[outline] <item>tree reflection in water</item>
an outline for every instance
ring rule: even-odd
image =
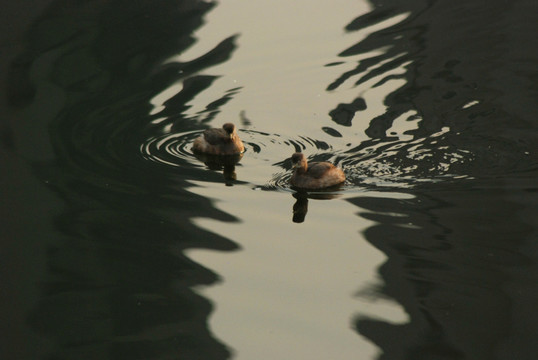
[[[435,152],[444,147],[470,150],[474,160],[457,166],[455,172],[475,179],[459,182],[456,178],[426,185],[410,180],[411,190],[404,190],[415,196],[414,201],[371,197],[356,197],[347,200],[361,209],[360,216],[377,222],[363,234],[369,242],[387,255],[387,260],[378,272],[384,283],[374,290],[375,296],[392,298],[402,305],[411,320],[401,325],[360,315],[355,322],[356,330],[382,348],[380,359],[532,359],[538,349],[536,343],[528,334],[536,333],[538,320],[531,305],[538,297],[536,265],[538,261],[532,218],[536,218],[536,183],[536,153],[529,150],[535,140],[535,132],[526,130],[537,128],[537,91],[525,80],[536,73],[526,63],[538,57],[538,48],[527,46],[536,32],[536,22],[529,20],[530,1],[513,2],[495,1],[486,6],[478,0],[459,4],[418,0],[413,1],[381,0],[372,2],[374,10],[355,19],[345,29],[349,31],[360,31],[401,14],[406,15],[403,21],[372,33],[340,54],[343,58],[387,49],[381,53],[359,61],[355,69],[345,73],[328,86],[328,90],[335,90],[346,80],[355,78],[357,87],[372,79],[376,80],[374,87],[396,78],[405,80],[405,84],[384,98],[385,112],[369,121],[366,133],[373,141],[392,142],[388,133],[395,119],[410,111],[419,117],[417,128],[406,133],[413,141],[427,138],[441,129],[447,129],[445,136],[421,149],[431,155],[431,163],[443,161]],[[366,109],[368,105],[356,107],[360,97],[347,106],[339,104],[330,114],[336,123],[349,125],[354,121],[365,121],[354,116],[354,112]],[[400,154],[390,159],[395,168],[408,167],[410,160]],[[431,168],[413,174],[437,176]],[[368,144],[347,151],[351,158]],[[405,70],[399,76],[390,71],[399,68]]]
[[[160,358],[189,359],[224,359],[230,357],[230,350],[211,335],[206,321],[212,309],[210,302],[192,291],[191,286],[215,283],[217,274],[183,256],[183,250],[190,247],[202,247],[230,251],[238,247],[231,241],[198,228],[189,220],[193,217],[208,217],[225,221],[237,221],[233,217],[214,208],[210,200],[186,191],[188,180],[204,169],[183,166],[170,170],[144,160],[139,153],[140,144],[151,135],[160,134],[172,126],[176,132],[203,128],[202,121],[209,121],[235,92],[229,92],[207,106],[207,111],[197,117],[184,117],[188,101],[211,85],[216,77],[197,73],[228,59],[235,48],[235,36],[226,38],[212,50],[188,62],[169,61],[196,43],[192,33],[203,24],[203,16],[216,4],[203,1],[180,1],[122,1],[79,3],[54,1],[30,27],[26,48],[13,65],[10,82],[11,105],[28,110],[29,126],[48,128],[53,152],[46,161],[35,160],[32,164],[35,171],[64,202],[64,210],[55,220],[55,229],[42,237],[47,243],[47,271],[41,286],[41,296],[30,318],[31,325],[49,345],[36,351],[35,358],[92,358],[137,359]],[[178,81],[185,85],[164,104],[164,108],[152,115],[151,99]]]

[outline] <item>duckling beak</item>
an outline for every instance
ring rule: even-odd
[[[232,133],[229,134],[229,139],[232,140],[233,140],[234,136],[234,134]]]

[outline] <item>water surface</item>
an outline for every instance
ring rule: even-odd
[[[8,290],[2,298],[4,358],[59,359],[534,359],[536,353],[537,247],[537,52],[534,46],[536,5],[532,1],[447,3],[435,1],[333,1],[314,5],[306,1],[242,2],[164,1],[66,3],[52,0],[25,12],[13,5],[3,12],[13,37],[2,36],[2,105],[7,120],[1,129],[3,168],[3,282]],[[311,160],[329,160],[344,168],[348,179],[341,188],[326,192],[298,193],[289,187],[291,153],[302,150]],[[233,168],[195,157],[189,145],[204,129],[234,121],[248,150]]]

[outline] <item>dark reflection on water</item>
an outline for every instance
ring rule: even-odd
[[[169,60],[195,44],[193,34],[215,3],[200,1],[117,1],[55,2],[32,23],[24,48],[11,66],[8,92],[10,105],[25,115],[17,125],[25,141],[2,129],[2,139],[10,151],[23,144],[36,176],[63,200],[61,214],[54,217],[54,228],[34,236],[46,247],[46,273],[41,275],[37,300],[28,322],[43,339],[35,340],[30,358],[71,359],[141,359],[156,358],[189,359],[229,359],[231,351],[212,335],[206,324],[213,304],[191,290],[192,286],[216,283],[218,275],[185,257],[182,251],[193,246],[226,251],[236,250],[238,244],[195,226],[192,219],[203,217],[228,222],[239,220],[215,208],[211,200],[187,191],[198,180],[229,184],[238,182],[239,165],[221,164],[210,159],[197,159],[186,147],[242,89],[234,86],[213,99],[197,114],[187,115],[191,101],[219,79],[206,71],[230,58],[236,46],[236,36],[226,35],[206,53],[190,61]],[[463,3],[417,0],[378,0],[371,12],[354,20],[345,28],[352,33],[405,13],[405,20],[375,32],[341,52],[342,61],[329,64],[333,70],[356,56],[366,57],[326,87],[331,92],[351,80],[358,88],[371,81],[376,88],[398,78],[405,84],[384,98],[385,112],[372,119],[357,115],[372,109],[359,90],[354,101],[335,104],[332,110],[322,131],[336,139],[350,135],[345,132],[362,120],[369,140],[336,150],[331,143],[301,134],[271,134],[247,129],[253,122],[242,113],[240,134],[252,155],[276,154],[270,147],[305,152],[315,161],[329,160],[344,167],[349,179],[344,188],[387,188],[415,196],[412,200],[344,195],[360,210],[359,216],[378,223],[365,231],[365,239],[388,256],[379,273],[383,283],[365,295],[394,298],[407,312],[411,321],[402,325],[365,317],[355,319],[356,331],[381,347],[383,359],[533,359],[536,355],[538,252],[536,247],[537,189],[537,63],[535,1],[468,1]],[[293,220],[301,223],[307,215],[309,200],[335,196],[294,193]],[[265,188],[289,189],[289,160],[269,162],[284,169]],[[156,110],[151,101],[178,82],[183,86]],[[418,125],[402,134],[392,130],[396,119]]]
[[[363,316],[355,319],[356,331],[382,348],[381,359],[535,359],[538,348],[534,336],[538,333],[538,317],[534,307],[538,299],[537,196],[538,162],[537,151],[538,92],[536,87],[538,56],[538,48],[530,46],[538,30],[536,21],[530,15],[538,10],[534,1],[453,2],[380,0],[372,2],[374,10],[353,20],[346,28],[349,32],[361,30],[401,14],[407,14],[403,21],[372,33],[340,54],[344,59],[382,49],[388,50],[360,61],[354,70],[344,73],[327,88],[332,91],[351,78],[357,86],[376,78],[375,88],[396,77],[390,71],[401,66],[406,70],[399,76],[406,84],[392,92],[384,100],[387,112],[369,121],[366,133],[372,139],[350,150],[348,164],[360,164],[370,149],[372,164],[386,163],[387,173],[403,178],[401,183],[389,176],[393,188],[401,190],[411,184],[414,190],[403,190],[415,196],[412,200],[371,197],[355,197],[347,200],[361,209],[359,216],[377,222],[363,233],[368,241],[388,256],[378,272],[383,284],[360,292],[360,296],[391,298],[403,306],[410,319],[408,323],[397,324]],[[391,138],[389,131],[395,119],[410,112],[420,119],[417,128],[406,133],[411,139]],[[331,113],[333,120],[342,125],[364,120],[354,114],[369,106],[356,107],[359,97],[353,103],[336,107]],[[412,158],[414,143],[428,157],[415,164]],[[419,180],[448,174],[447,181],[424,184]],[[460,154],[464,160],[450,162],[450,154]],[[450,172],[434,165],[448,162]]]
[[[187,49],[196,41],[191,35],[203,22],[203,16],[216,4],[194,1],[154,1],[54,2],[31,26],[25,51],[16,60],[11,74],[10,93],[12,106],[27,107],[31,113],[29,128],[47,120],[53,152],[51,160],[32,162],[36,174],[65,202],[64,212],[55,218],[55,231],[42,237],[54,240],[47,244],[47,271],[41,285],[41,294],[29,320],[32,328],[44,337],[47,346],[36,351],[35,358],[74,359],[165,359],[224,359],[230,356],[229,349],[213,337],[206,325],[212,306],[209,301],[193,292],[191,286],[213,283],[219,279],[216,274],[184,256],[182,250],[192,247],[204,247],[217,250],[235,250],[238,246],[229,240],[195,227],[190,220],[194,217],[208,217],[228,222],[238,220],[214,208],[210,200],[186,191],[190,180],[205,170],[177,159],[179,167],[171,171],[143,158],[138,148],[147,138],[169,124],[184,132],[204,128],[198,123],[211,119],[235,91],[231,91],[207,105],[207,111],[196,118],[184,118],[183,113],[189,100],[209,86],[216,77],[197,73],[228,59],[235,47],[234,37],[227,38],[207,53],[188,62],[163,62]],[[159,113],[150,116],[152,98],[177,81],[183,81],[184,87],[167,102]],[[31,72],[39,68],[40,76],[32,79]],[[166,119],[156,124],[150,122],[158,117]],[[218,179],[218,174],[209,173],[206,177]]]
[[[352,62],[353,56],[363,56],[354,69],[344,73],[327,87],[329,91],[340,88],[345,81],[352,81],[360,88],[368,81],[374,80],[372,87],[378,87],[394,79],[406,80],[402,87],[390,93],[383,101],[388,110],[373,119],[364,119],[360,112],[370,107],[361,96],[348,104],[338,104],[329,114],[335,123],[348,126],[357,121],[370,121],[365,133],[372,139],[349,150],[348,155],[357,159],[374,159],[367,165],[384,164],[387,172],[395,172],[393,178],[371,170],[371,176],[381,175],[390,182],[398,182],[397,177],[408,176],[420,179],[455,177],[498,177],[508,173],[519,174],[537,170],[538,163],[535,141],[536,90],[532,79],[536,78],[536,53],[529,46],[536,28],[529,14],[537,9],[532,1],[495,1],[486,5],[479,0],[457,4],[423,0],[401,1],[381,0],[372,2],[374,10],[355,19],[345,27],[348,32],[361,31],[398,16],[404,16],[400,22],[371,33],[364,39],[341,52],[339,56]],[[404,117],[406,122],[417,121],[418,126],[401,134],[390,133],[391,128],[399,117]],[[368,172],[368,166],[358,166],[358,172]]]
[[[394,299],[401,304],[410,318],[409,322],[398,324],[362,316],[354,320],[357,331],[377,344],[383,352],[379,359],[533,359],[538,349],[534,337],[538,328],[538,317],[534,309],[538,294],[538,263],[535,220],[538,216],[535,193],[524,191],[510,192],[497,189],[480,189],[472,188],[465,192],[459,189],[430,192],[416,192],[413,200],[402,200],[361,197],[348,200],[361,209],[360,216],[379,223],[367,229],[364,235],[369,242],[387,255],[387,260],[378,270],[383,283],[376,288],[361,290],[360,296]]]

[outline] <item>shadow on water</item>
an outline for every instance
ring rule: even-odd
[[[345,28],[348,33],[358,32],[367,34],[364,39],[338,54],[347,61],[332,66],[355,62],[354,58],[360,58],[353,69],[345,72],[326,87],[328,91],[334,91],[351,82],[359,91],[383,87],[392,82],[401,84],[398,89],[389,93],[382,103],[387,110],[371,119],[365,131],[369,139],[350,149],[345,153],[353,159],[345,160],[352,170],[367,177],[381,177],[391,183],[406,184],[399,179],[409,176],[410,180],[454,178],[459,175],[463,177],[497,177],[508,173],[521,174],[536,169],[538,163],[534,149],[536,105],[532,82],[536,75],[534,63],[536,57],[527,46],[535,29],[527,11],[535,10],[530,0],[511,3],[497,1],[487,7],[477,0],[463,4],[443,4],[433,1],[416,0],[412,1],[372,1],[374,10],[353,20]],[[346,126],[364,120],[363,112],[373,106],[360,96],[349,103],[337,105],[329,114],[335,123]],[[380,27],[388,23],[379,31],[367,32],[374,26]]]
[[[530,46],[538,29],[529,15],[538,10],[532,1],[492,2],[472,1],[458,4],[438,1],[372,0],[374,10],[353,20],[345,29],[349,32],[361,32],[403,15],[399,22],[369,33],[365,38],[341,53],[342,59],[352,61],[354,56],[363,56],[354,69],[344,73],[327,87],[329,91],[337,90],[344,82],[353,81],[358,90],[369,81],[372,89],[394,80],[404,80],[403,85],[393,90],[384,100],[385,112],[369,121],[365,131],[370,139],[349,150],[343,162],[374,181],[365,185],[380,186],[386,169],[389,187],[413,195],[413,200],[403,200],[359,195],[346,199],[360,209],[359,216],[377,223],[364,231],[365,239],[386,254],[388,260],[378,269],[382,284],[358,291],[361,297],[396,299],[408,315],[408,323],[395,323],[361,315],[355,321],[356,331],[380,347],[382,359],[533,359],[538,349],[532,334],[538,333],[538,318],[532,304],[538,300],[538,251],[536,240],[538,158],[536,148],[538,110],[536,80],[537,48]],[[347,127],[363,120],[360,114],[370,106],[361,96],[348,104],[339,104],[329,114],[336,123]],[[405,123],[416,123],[403,133],[392,133],[393,125],[403,117]],[[451,154],[461,154],[465,161],[455,161]],[[367,168],[382,163],[386,168]],[[425,183],[422,179],[444,179]],[[434,166],[446,162],[446,167]]]
[[[212,309],[210,302],[192,291],[191,286],[212,284],[219,279],[216,274],[184,256],[183,250],[192,246],[227,251],[238,249],[236,243],[192,225],[192,217],[207,217],[229,222],[238,220],[216,209],[210,200],[187,191],[192,185],[188,180],[201,174],[204,169],[179,162],[175,168],[165,168],[142,157],[138,148],[147,138],[169,125],[179,132],[199,130],[237,90],[232,90],[208,105],[205,111],[197,116],[184,117],[188,102],[211,85],[216,77],[199,73],[228,59],[235,48],[235,37],[226,38],[205,54],[186,62],[170,61],[171,57],[183,52],[195,43],[192,33],[203,24],[203,17],[216,3],[193,1],[159,1],[116,1],[79,3],[56,1],[32,24],[27,34],[26,48],[14,62],[10,76],[10,100],[13,107],[25,110],[29,136],[31,127],[48,129],[52,151],[48,160],[33,160],[32,166],[38,177],[64,201],[64,211],[54,219],[56,229],[42,239],[53,239],[46,245],[47,273],[43,275],[39,299],[29,319],[32,328],[43,337],[43,346],[30,358],[79,359],[138,359],[161,358],[186,359],[224,359],[230,357],[230,350],[211,335],[206,321]],[[184,86],[165,103],[163,108],[152,115],[151,99],[178,81]],[[205,174],[218,182],[218,174]]]
[[[385,199],[366,197],[348,200],[361,209],[359,216],[377,222],[363,233],[369,242],[387,255],[387,260],[378,270],[382,284],[360,290],[358,296],[373,299],[388,298],[397,301],[407,313],[408,321],[401,323],[381,320],[364,315],[355,318],[355,326],[358,332],[372,341],[382,350],[381,359],[532,359],[537,350],[533,337],[536,332],[538,319],[533,308],[538,296],[536,284],[538,273],[536,250],[536,230],[531,219],[536,218],[536,200],[521,200],[522,194],[510,194],[494,189],[470,189],[466,191],[445,189],[445,191],[415,193],[415,198],[408,200]]]
[[[288,147],[290,153],[312,149],[314,160],[331,160],[345,168],[349,179],[345,186],[379,190],[385,188],[411,194],[410,201],[344,193],[345,199],[358,208],[360,217],[377,223],[364,231],[365,239],[388,256],[379,270],[382,285],[360,290],[358,296],[389,298],[401,304],[410,320],[402,325],[361,315],[353,321],[357,332],[380,347],[382,359],[532,359],[536,355],[538,252],[536,247],[537,107],[535,40],[536,22],[530,17],[537,12],[533,1],[468,1],[463,3],[417,0],[373,0],[373,10],[347,24],[346,31],[367,33],[364,39],[341,52],[341,61],[328,65],[356,64],[326,87],[332,92],[351,81],[359,93],[352,101],[335,105],[328,115],[336,125],[348,129],[365,120],[368,140],[335,150],[330,143],[304,136],[273,134],[241,129],[241,135],[254,155],[281,153],[265,149]],[[54,2],[30,25],[25,46],[10,68],[9,105],[21,113],[16,137],[2,129],[2,141],[28,158],[36,177],[63,200],[53,228],[34,236],[46,250],[45,273],[40,275],[38,299],[28,321],[41,338],[25,347],[31,358],[64,359],[137,359],[160,358],[187,359],[226,359],[232,352],[213,336],[206,323],[213,304],[193,291],[192,286],[214,284],[219,275],[185,257],[184,250],[192,247],[226,251],[237,250],[238,244],[193,225],[193,219],[203,217],[231,223],[239,220],[217,209],[211,200],[188,191],[198,179],[220,183],[236,182],[235,168],[206,159],[197,160],[185,147],[242,88],[230,88],[195,115],[187,115],[191,101],[219,79],[205,72],[213,66],[228,60],[236,47],[236,36],[228,36],[206,53],[188,61],[170,60],[196,43],[193,34],[215,3],[200,1],[118,1]],[[403,85],[390,91],[382,104],[387,110],[371,119],[359,116],[373,108],[365,91],[381,87],[398,80]],[[294,194],[293,221],[305,220],[309,200],[325,196]],[[288,187],[289,172],[278,174],[268,188]],[[178,90],[157,106],[151,101],[180,83]],[[338,139],[349,134],[324,125],[323,132]],[[388,22],[392,24],[368,34],[372,27]],[[290,170],[286,161],[274,165]],[[242,114],[244,126],[250,121]]]

